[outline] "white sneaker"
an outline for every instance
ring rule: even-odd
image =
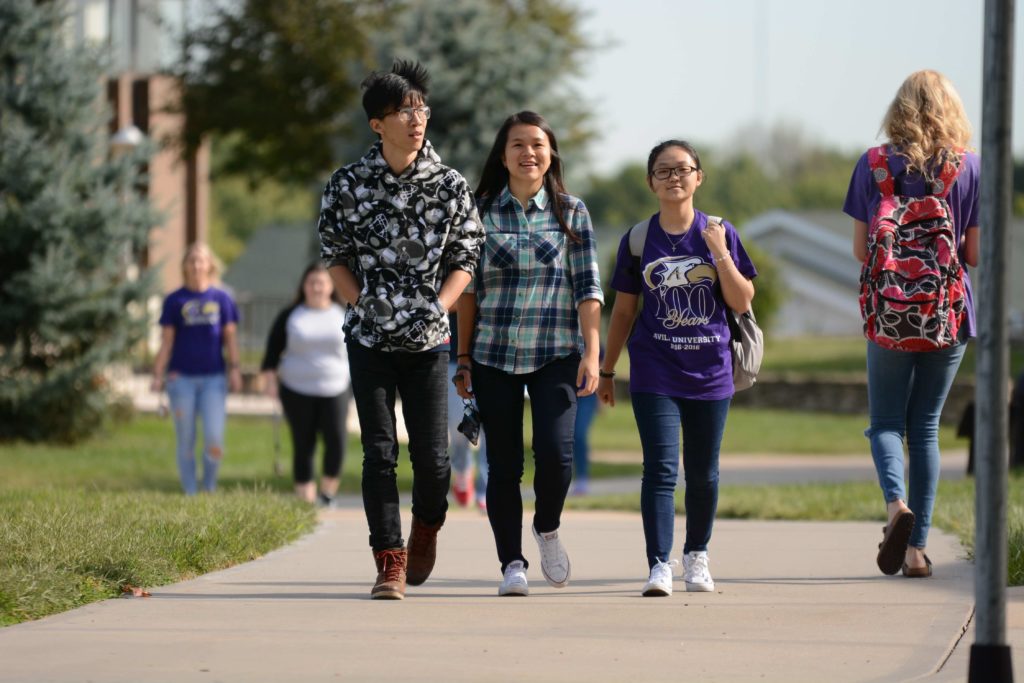
[[[540,534],[535,527],[531,527],[533,535],[537,542],[541,553],[541,565],[542,573],[549,584],[554,587],[559,588],[565,587],[569,582],[571,570],[569,557],[559,539],[557,530]]]
[[[684,579],[687,592],[714,592],[714,583],[709,570],[709,560],[707,551],[693,551],[683,555]]]
[[[645,597],[664,597],[671,596],[673,591],[673,567],[679,564],[678,560],[672,560],[668,562],[657,561],[651,568],[649,578],[643,589],[642,594]]]
[[[499,596],[527,596],[529,592],[526,574],[526,568],[522,561],[517,560],[509,563],[504,572],[502,581],[498,592]]]

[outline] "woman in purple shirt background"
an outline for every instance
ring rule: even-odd
[[[901,570],[906,577],[931,577],[931,562],[925,551],[940,469],[937,423],[969,338],[975,336],[975,317],[970,279],[966,269],[963,273],[967,303],[958,343],[936,351],[896,351],[867,341],[867,362],[870,426],[866,431],[887,508],[888,524],[876,559],[880,569],[888,575]],[[913,72],[900,87],[883,120],[882,128],[889,140],[886,151],[897,195],[923,197],[945,162],[959,160],[961,170],[946,199],[952,214],[960,261],[976,267],[979,253],[978,217],[980,162],[976,154],[964,150],[971,137],[971,128],[956,90],[948,79],[933,70]],[[869,224],[882,198],[865,152],[854,169],[843,211],[854,219],[853,253],[859,262],[867,260]],[[904,479],[904,435],[907,441],[910,479],[909,500]]]
[[[628,336],[630,361],[630,392],[643,452],[641,504],[649,574],[643,596],[667,596],[672,594],[672,549],[680,435],[682,426],[685,487],[686,537],[683,552],[684,576],[687,591],[713,591],[714,585],[709,568],[707,549],[717,505],[719,450],[731,399],[734,392],[727,307],[739,313],[748,311],[754,295],[753,279],[757,273],[731,223],[709,223],[707,215],[694,208],[693,197],[705,178],[697,151],[686,141],[670,140],[657,145],[649,154],[647,182],[659,199],[660,211],[651,217],[642,254],[631,254],[629,232],[621,240],[611,286],[616,290],[598,391],[601,401],[614,406],[613,370]]]
[[[219,270],[216,258],[206,244],[194,243],[187,250],[181,264],[185,285],[166,296],[160,320],[162,331],[161,346],[154,362],[152,386],[154,391],[167,390],[175,425],[177,462],[182,486],[187,496],[197,493],[195,453],[196,419],[201,419],[203,426],[203,489],[208,492],[215,490],[219,468],[224,452],[224,436],[227,390],[240,391],[241,385],[236,327],[239,317],[237,307],[229,294],[213,285]],[[224,362],[223,349],[228,352],[228,364]]]

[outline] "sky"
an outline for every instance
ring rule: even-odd
[[[599,46],[586,62],[577,88],[592,106],[598,137],[588,155],[595,172],[610,172],[626,161],[645,160],[648,150],[663,138],[682,137],[699,145],[726,146],[740,129],[751,125],[800,127],[809,140],[852,152],[877,144],[881,119],[900,84],[911,72],[929,67],[947,75],[959,92],[974,129],[973,147],[981,145],[984,0],[588,0],[577,2],[587,14],[582,26],[584,34]],[[1018,10],[1015,29],[1013,144],[1016,156],[1024,155],[1024,18]]]

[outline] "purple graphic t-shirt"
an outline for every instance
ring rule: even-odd
[[[168,371],[189,375],[217,374],[226,371],[222,351],[223,329],[226,324],[239,322],[239,315],[235,303],[227,292],[211,286],[203,292],[196,292],[183,287],[166,296],[159,324],[174,327],[175,335]]]
[[[954,228],[957,240],[962,244],[962,239],[967,228],[978,226],[980,191],[980,158],[974,152],[965,152],[957,179],[947,195],[947,201],[953,216]],[[872,175],[866,151],[861,157],[854,168],[843,209],[844,213],[859,221],[870,224],[881,200],[881,193]],[[907,161],[904,157],[894,154],[890,145],[888,149],[888,162],[896,183],[896,194],[915,197],[927,196],[927,189],[921,174],[906,174]],[[968,337],[975,337],[976,323],[972,287],[969,272],[964,268],[964,280],[968,304],[967,308],[966,333]],[[963,246],[957,251],[963,263]]]
[[[723,298],[713,255],[700,235],[707,225],[707,215],[696,210],[692,227],[682,236],[666,234],[660,226],[660,213],[652,216],[639,267],[629,251],[629,232],[621,239],[611,286],[618,291],[642,296],[642,309],[628,343],[631,392],[652,393],[687,399],[716,400],[731,397],[734,392],[729,330],[726,316],[727,306]],[[726,242],[739,271],[748,278],[756,278],[757,272],[732,225],[725,220]]]

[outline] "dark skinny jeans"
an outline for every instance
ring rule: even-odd
[[[399,450],[395,406],[397,397],[401,397],[406,429],[409,435],[409,453],[413,471],[412,514],[428,525],[444,520],[447,508],[447,495],[450,482],[450,463],[447,451],[447,352],[397,352],[375,351],[353,341],[347,345],[354,396],[360,424],[363,452],[362,495],[370,533],[369,542],[374,551],[404,547],[400,515],[396,471]]]
[[[523,430],[524,388],[529,392],[533,422],[533,448],[535,465],[534,488],[536,498],[533,524],[540,533],[559,529],[561,514],[571,481],[575,423],[577,402],[575,382],[581,357],[574,355],[554,361],[531,373],[511,374],[486,365],[474,364],[472,374],[472,383],[487,441],[488,480],[487,485],[487,512],[495,539],[502,572],[511,561],[521,560],[528,565],[522,553],[523,506],[520,487],[524,471],[525,452]]]

